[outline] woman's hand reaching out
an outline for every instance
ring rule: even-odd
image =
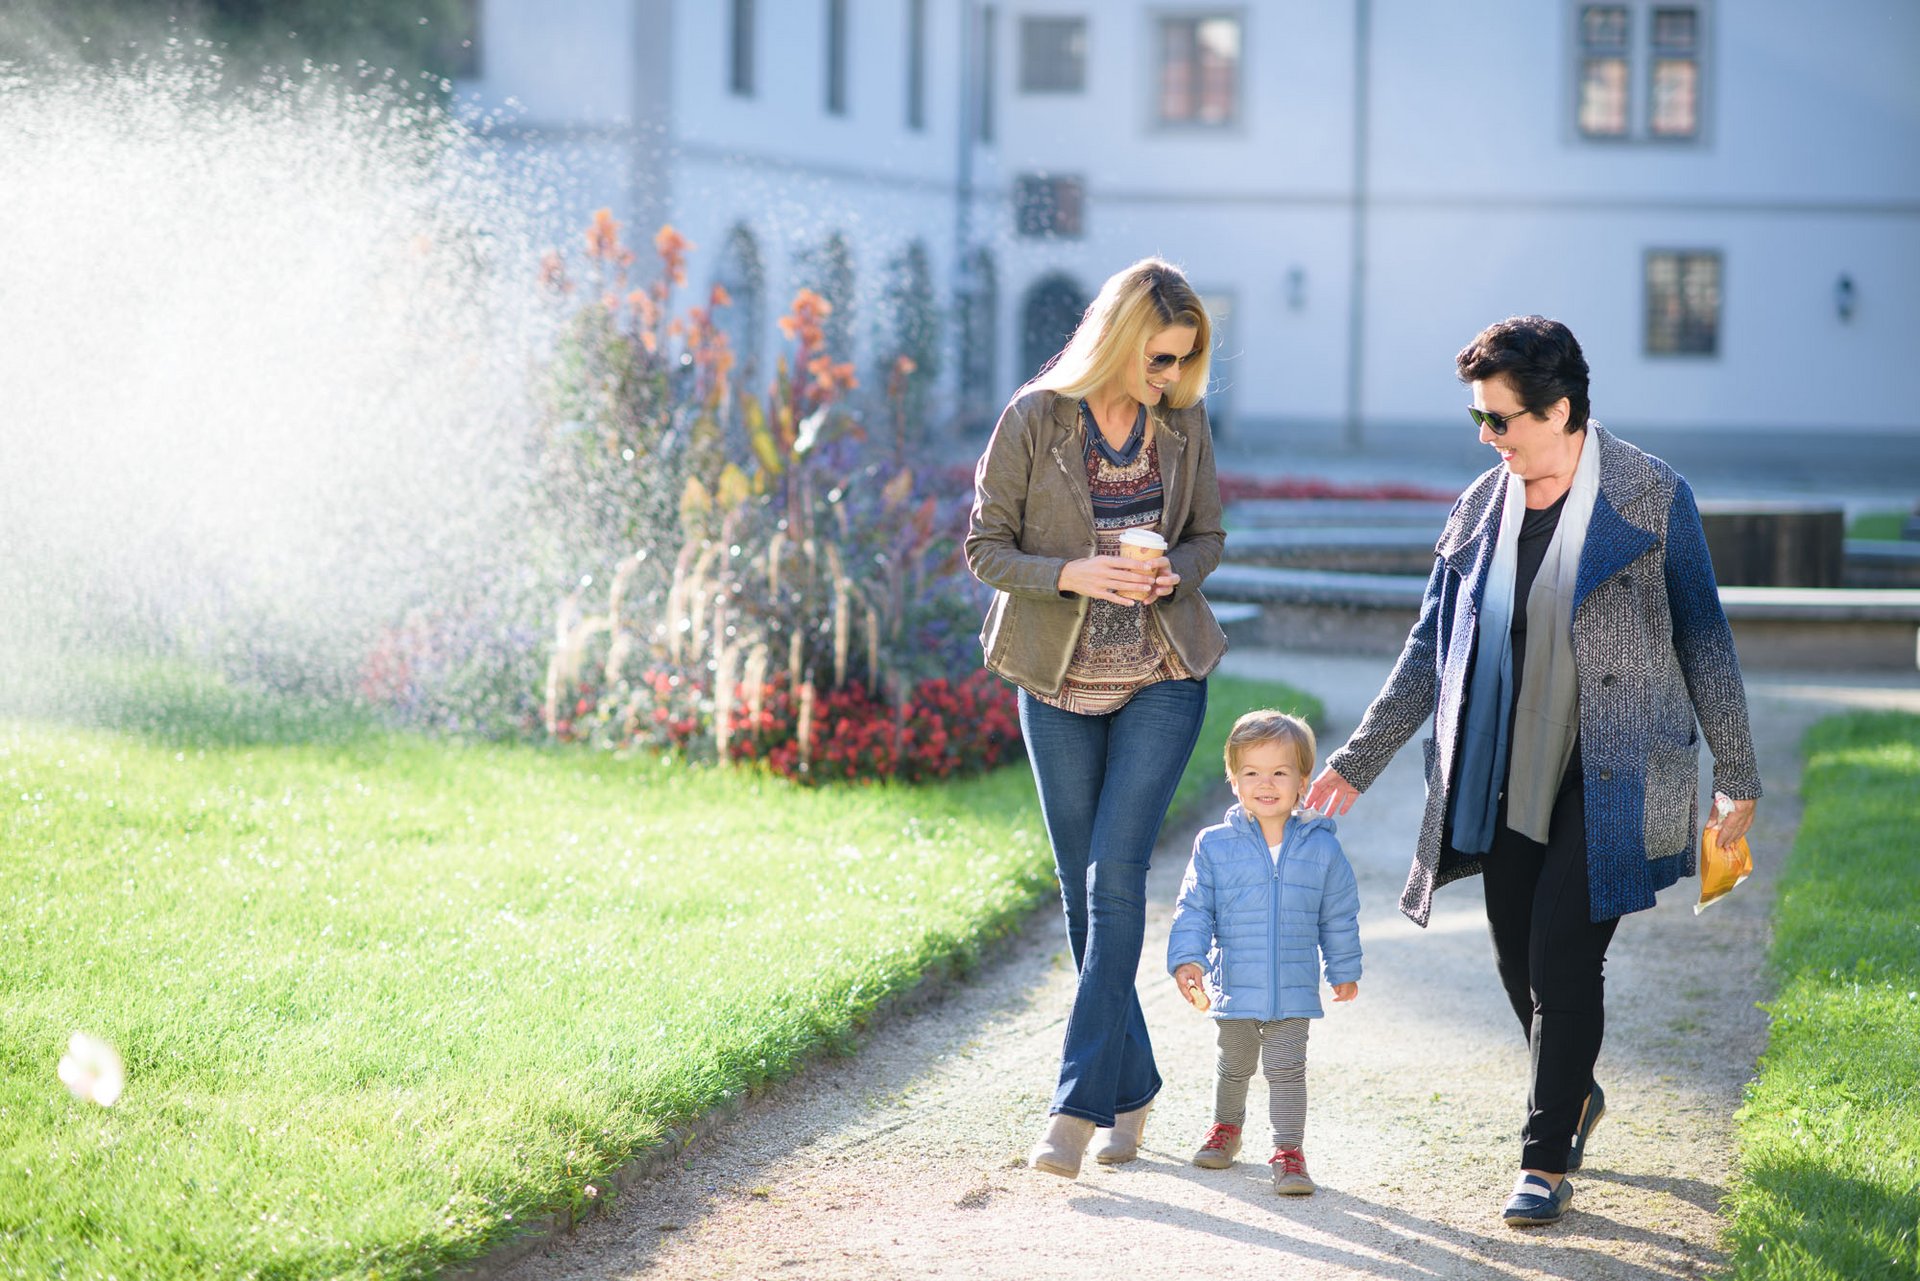
[[[1307,809],[1320,811],[1332,816],[1342,816],[1348,813],[1360,793],[1357,789],[1329,766],[1312,783],[1307,793],[1304,803]]]

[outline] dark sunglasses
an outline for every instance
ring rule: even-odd
[[[1501,415],[1469,406],[1468,413],[1476,426],[1485,426],[1497,436],[1504,436],[1508,429],[1508,422],[1513,419],[1531,414],[1533,411],[1524,408],[1505,415]]]
[[[1147,367],[1151,372],[1160,373],[1171,368],[1177,363],[1183,370],[1202,353],[1196,350],[1180,357],[1169,353],[1150,354],[1145,357]]]

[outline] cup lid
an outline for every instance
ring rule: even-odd
[[[1124,544],[1162,549],[1168,547],[1165,538],[1153,530],[1142,528],[1126,530],[1120,537],[1119,541]]]

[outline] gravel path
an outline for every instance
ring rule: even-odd
[[[1322,1191],[1310,1198],[1276,1199],[1255,1141],[1231,1171],[1201,1171],[1186,1161],[1210,1117],[1214,1049],[1210,1022],[1181,1003],[1162,968],[1168,920],[1193,829],[1170,830],[1155,858],[1140,985],[1166,1086],[1148,1125],[1142,1159],[1122,1167],[1087,1166],[1074,1183],[1024,1169],[1023,1156],[1043,1122],[1073,984],[1056,910],[1040,912],[998,960],[943,1001],[877,1029],[854,1059],[821,1065],[775,1091],[682,1158],[671,1175],[629,1190],[608,1214],[495,1274],[521,1281],[591,1278],[1021,1278],[1206,1275],[1212,1278],[1676,1278],[1706,1275],[1721,1262],[1719,1205],[1735,1158],[1731,1120],[1765,1036],[1763,964],[1774,873],[1799,820],[1797,743],[1811,720],[1847,704],[1920,706],[1920,681],[1901,676],[1858,690],[1829,679],[1750,682],[1762,773],[1769,790],[1752,833],[1760,870],[1736,894],[1698,918],[1690,910],[1697,882],[1674,887],[1657,908],[1623,922],[1609,955],[1609,1036],[1597,1070],[1610,1102],[1565,1222],[1522,1234],[1497,1219],[1515,1173],[1526,1070],[1525,1048],[1495,979],[1476,882],[1443,889],[1429,930],[1416,929],[1395,908],[1420,814],[1419,752],[1408,748],[1340,826],[1361,883],[1366,971],[1359,999],[1314,1024],[1309,1054],[1308,1160]],[[1323,752],[1342,740],[1386,675],[1387,660],[1255,653],[1230,658],[1228,671],[1287,679],[1324,699]],[[1255,1078],[1248,1112],[1264,1116],[1264,1084]]]

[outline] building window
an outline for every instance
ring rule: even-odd
[[[909,129],[923,130],[925,126],[926,4],[926,0],[909,0],[907,14],[907,49],[906,122]]]
[[[1015,209],[1018,234],[1025,237],[1057,237],[1076,238],[1084,235],[1084,182],[1081,178],[1046,174],[1025,174],[1015,180]]]
[[[1718,251],[1660,251],[1650,251],[1646,258],[1646,352],[1652,355],[1717,355],[1721,312],[1722,257]]]
[[[1021,24],[1020,87],[1022,93],[1082,93],[1085,88],[1086,56],[1086,21],[1080,18],[1064,17],[1024,17]]]
[[[996,5],[982,5],[979,14],[979,38],[978,77],[976,87],[976,138],[979,143],[992,144],[995,135],[994,95],[997,78],[996,69],[996,46],[997,16]]]
[[[1238,118],[1241,71],[1242,27],[1239,17],[1222,15],[1161,18],[1159,24],[1158,120],[1163,124],[1215,126],[1232,125]]]
[[[1624,137],[1628,133],[1630,104],[1628,44],[1629,10],[1623,5],[1589,5],[1582,8],[1580,23],[1581,54],[1578,120],[1580,131],[1587,137]]]
[[[1591,139],[1691,140],[1700,137],[1704,41],[1703,36],[1704,6],[1638,3],[1581,4],[1576,7],[1575,121],[1579,136]],[[1643,106],[1634,100],[1644,84]]]
[[[847,0],[826,0],[826,82],[825,109],[830,114],[844,116],[847,112],[846,86],[847,82]]]
[[[1699,45],[1698,14],[1692,7],[1654,8],[1650,38],[1652,52],[1650,89],[1649,132],[1655,137],[1690,138],[1698,133]]]
[[[985,247],[973,250],[959,301],[961,329],[960,387],[959,392],[963,421],[968,428],[984,431],[992,426],[999,404],[996,375],[998,288],[994,257]]]
[[[714,325],[727,334],[745,385],[757,384],[760,362],[766,288],[764,265],[755,238],[745,226],[735,226],[726,240],[714,272],[714,283],[725,288],[730,296],[730,304],[713,308]]]
[[[731,9],[729,81],[730,90],[734,95],[751,97],[755,91],[755,62],[754,57],[755,7],[754,0],[732,0]]]

